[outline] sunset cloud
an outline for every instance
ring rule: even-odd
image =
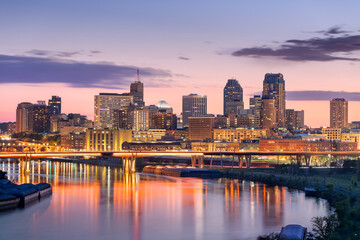
[[[322,32],[324,36],[316,38],[304,39],[306,40],[291,39],[284,42],[278,47],[272,47],[264,46],[248,48],[243,48],[232,53],[233,56],[240,57],[251,57],[255,58],[272,57],[290,61],[317,61],[324,62],[340,60],[351,61],[359,61],[360,58],[350,55],[360,50],[360,35],[347,35],[337,36],[340,34],[347,32],[338,27],[334,27]]]
[[[0,84],[7,83],[65,83],[72,87],[81,88],[118,88],[127,87],[136,77],[137,66],[116,65],[111,63],[103,62],[89,63],[70,60],[64,60],[48,58],[43,56],[48,56],[49,53],[45,52],[37,51],[36,54],[43,57],[14,56],[6,55],[0,55]],[[166,80],[173,76],[169,71],[151,68],[140,68],[140,72],[142,77],[146,78],[147,83],[153,87],[159,87],[163,84],[168,86],[171,81],[161,81],[162,79]],[[70,54],[76,54],[75,52]]]

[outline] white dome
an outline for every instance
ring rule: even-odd
[[[160,109],[170,109],[172,108],[166,101],[162,100],[161,100],[155,105]]]

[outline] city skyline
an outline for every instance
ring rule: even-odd
[[[53,95],[62,96],[64,113],[74,112],[83,114],[93,119],[93,96],[103,92],[129,92],[128,87],[136,78],[136,68],[140,69],[145,90],[144,99],[147,105],[155,104],[160,100],[165,100],[174,108],[174,112],[179,115],[181,111],[181,96],[193,93],[208,96],[208,113],[222,114],[222,92],[226,79],[236,78],[244,89],[244,108],[248,108],[249,98],[262,92],[262,82],[265,73],[283,73],[287,82],[287,109],[305,109],[305,123],[313,127],[329,126],[328,101],[334,98],[346,98],[349,102],[349,122],[360,119],[360,113],[354,110],[360,107],[360,87],[357,83],[360,75],[359,60],[359,27],[355,24],[359,18],[357,10],[360,3],[354,1],[348,5],[333,1],[330,5],[325,1],[303,1],[301,5],[284,1],[270,2],[257,1],[244,3],[229,0],[229,4],[202,2],[187,2],[168,4],[162,0],[152,3],[141,1],[134,3],[121,3],[114,1],[100,4],[94,1],[78,2],[63,1],[55,5],[44,1],[27,2],[22,0],[22,4],[8,2],[2,4],[0,11],[0,21],[13,23],[0,25],[2,36],[2,50],[0,54],[0,85],[3,92],[0,97],[0,101],[8,103],[0,108],[0,122],[14,121],[16,105],[21,102],[35,102],[40,99],[47,99]],[[269,9],[275,9],[281,14],[272,14]],[[66,8],[67,16],[62,14]],[[48,23],[44,28],[42,22]]]

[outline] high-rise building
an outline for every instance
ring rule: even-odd
[[[149,121],[150,123],[149,114],[149,110],[143,109],[137,109],[139,110],[134,110],[130,112],[130,116],[131,120],[132,130],[137,131],[145,131],[149,130]]]
[[[259,129],[261,126],[261,115],[262,97],[259,95],[254,95],[254,97],[252,98],[250,98],[250,102],[249,106],[252,111],[253,117],[254,117],[253,128]]]
[[[276,107],[276,97],[272,95],[264,95],[262,98],[261,118],[261,128],[264,129],[271,129],[277,126],[276,121],[277,110]]]
[[[201,140],[199,141],[205,140],[209,140],[213,138],[214,121],[214,117],[189,117],[189,140],[192,141]]]
[[[139,69],[137,72],[137,79],[135,82],[131,83],[130,88],[130,94],[132,94],[134,96],[133,101],[133,103],[139,107],[143,107],[145,105],[144,100],[144,86],[142,82],[140,80]]]
[[[32,113],[33,121],[33,132],[38,133],[49,132],[50,130],[50,107],[43,103],[46,103],[42,101],[39,101],[38,104],[34,104],[33,107],[33,115]]]
[[[32,115],[33,109],[33,104],[28,102],[23,102],[19,104],[18,105],[16,111],[16,131],[17,133],[22,132],[32,132],[33,128],[33,119]]]
[[[205,95],[191,94],[190,95],[184,96],[182,98],[182,119],[183,127],[187,127],[189,126],[189,122],[188,118],[191,117],[201,117],[206,115],[207,113],[207,96]]]
[[[95,95],[94,100],[94,120],[95,128],[103,129],[104,128],[114,128],[114,110],[119,109],[130,106],[133,102],[134,95],[127,94],[105,93],[100,93],[99,95]]]
[[[304,128],[304,110],[298,111],[293,110],[295,109],[287,109],[286,112],[286,125],[287,129],[292,130],[296,130]]]
[[[57,96],[52,96],[52,98],[48,100],[48,105],[50,108],[50,114],[51,116],[56,115],[60,115],[61,113],[61,97]]]
[[[243,89],[239,83],[236,79],[229,79],[224,89],[224,114],[225,116],[232,113],[237,115],[241,109],[244,109],[243,96]]]
[[[335,98],[330,101],[330,127],[333,128],[347,128],[348,126],[348,101],[342,98]]]
[[[115,109],[113,113],[114,123],[114,129],[131,129],[131,122],[129,118],[130,118],[130,114],[129,107],[125,107],[121,109]]]
[[[286,101],[285,86],[285,82],[282,73],[274,74],[267,73],[264,80],[263,85],[263,95],[271,95],[275,97],[276,120],[276,122],[277,127],[285,127],[286,125]]]

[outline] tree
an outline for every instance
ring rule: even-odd
[[[333,214],[327,217],[326,216],[322,217],[315,217],[311,220],[313,227],[313,231],[317,237],[319,239],[323,240],[328,239],[328,238],[332,232],[333,233],[338,226],[339,224],[338,218],[337,218],[336,214]]]

